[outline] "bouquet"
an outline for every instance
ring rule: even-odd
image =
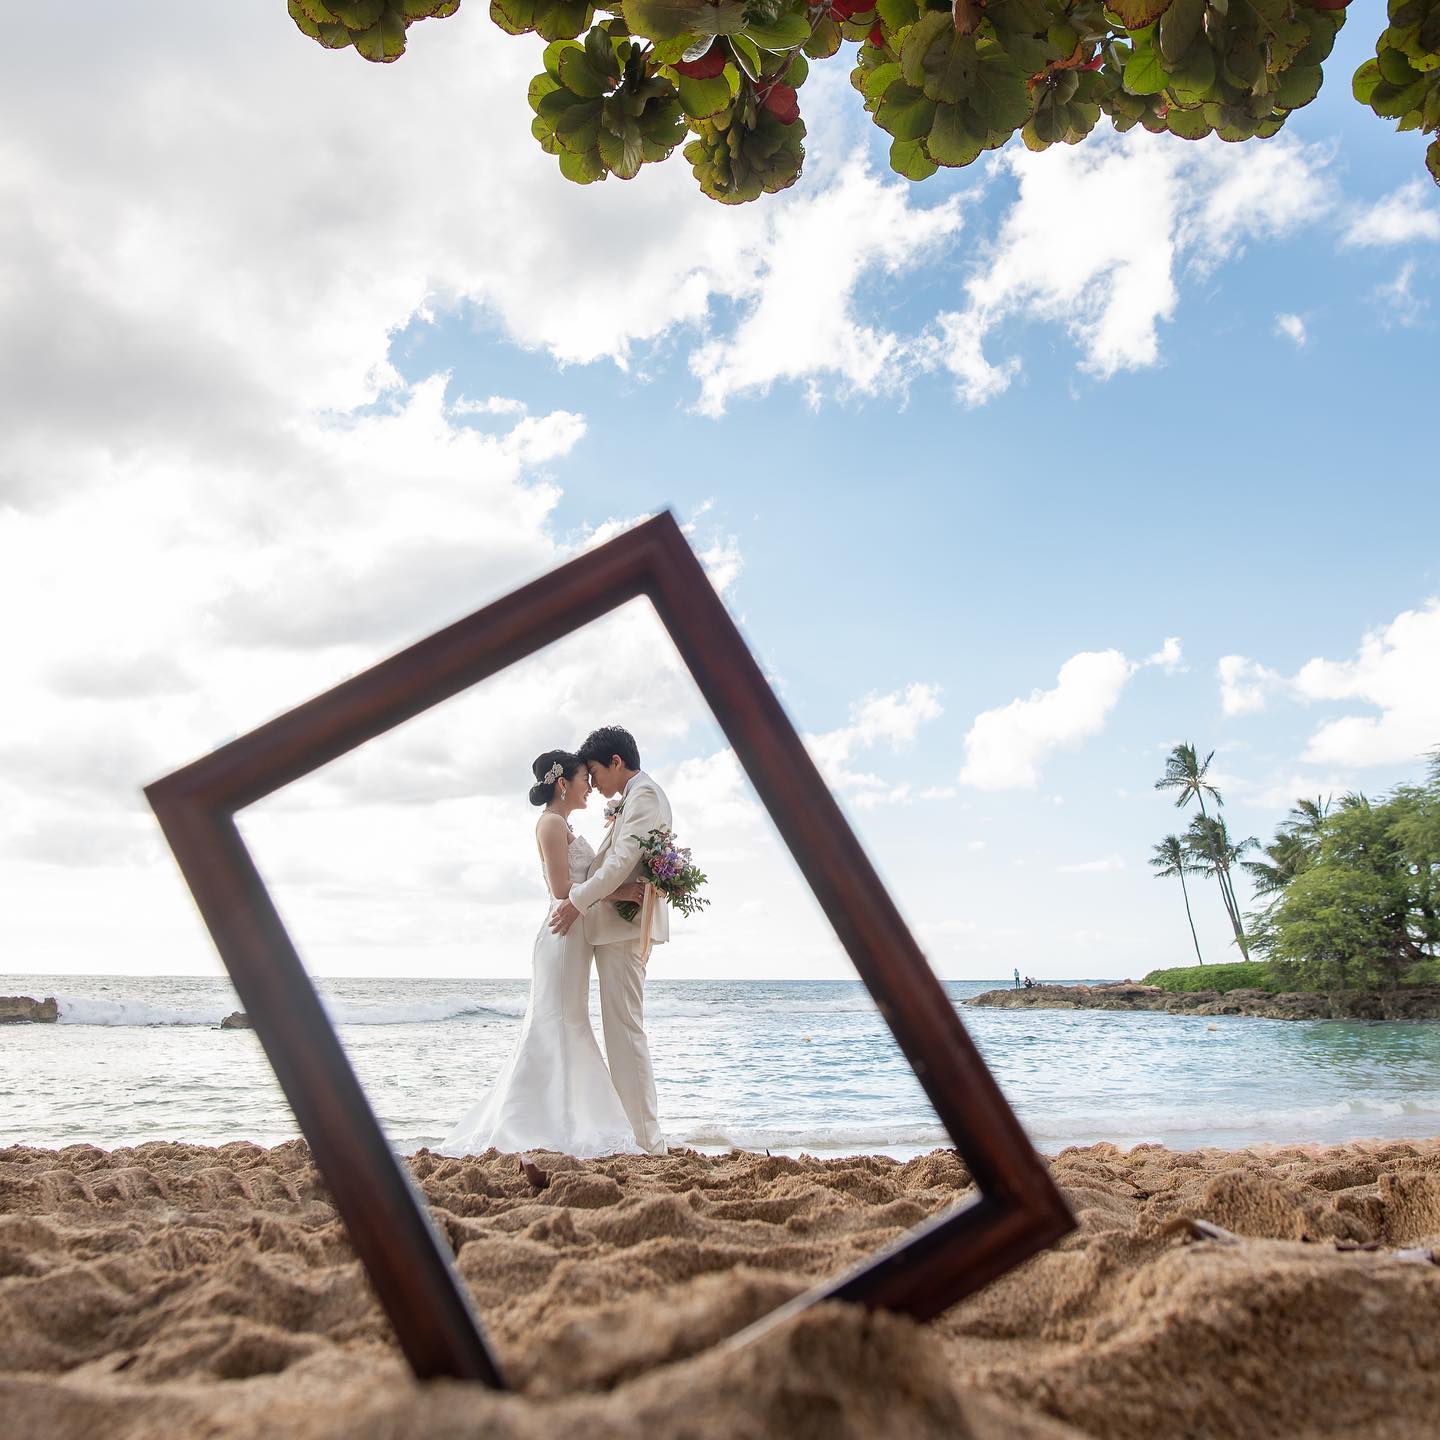
[[[641,881],[652,888],[682,915],[690,916],[708,905],[709,901],[697,893],[708,877],[693,864],[690,849],[678,846],[669,827],[653,829],[641,842],[642,860]],[[633,922],[640,913],[641,906],[634,902],[616,902],[616,909],[627,922]]]

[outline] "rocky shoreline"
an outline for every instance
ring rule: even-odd
[[[1286,1020],[1341,1019],[1390,1020],[1440,1020],[1440,986],[1408,987],[1387,991],[1305,992],[1273,993],[1258,989],[1214,990],[1171,992],[1157,987],[1126,982],[1093,986],[1042,984],[1020,989],[1007,988],[985,992],[964,1002],[975,1007],[1026,1009],[1086,1009],[1151,1012],[1203,1016],[1235,1015]]]
[[[42,1001],[26,996],[0,996],[0,1024],[15,1023],[55,1023],[58,1019],[58,1005],[55,997],[48,997]],[[223,1018],[219,1023],[219,1029],[253,1029],[253,1024],[244,1012],[236,1011]]]
[[[58,1005],[55,997],[48,997],[42,1001],[23,996],[0,996],[0,1024],[15,1023],[55,1023],[58,1019]]]

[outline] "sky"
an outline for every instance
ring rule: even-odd
[[[1357,3],[1318,100],[1269,142],[1229,146],[1109,132],[1035,156],[1016,146],[917,186],[893,176],[840,60],[816,67],[802,94],[810,151],[802,181],[785,194],[732,210],[704,200],[679,156],[627,183],[569,186],[531,138],[525,94],[540,43],[499,33],[478,3],[411,30],[408,55],[383,69],[304,40],[277,1],[203,7],[129,1],[29,7],[12,18],[0,140],[0,557],[6,660],[0,719],[0,970],[33,973],[218,973],[220,967],[141,795],[142,785],[663,508],[674,509],[933,964],[944,977],[1127,977],[1194,959],[1178,886],[1151,873],[1151,847],[1187,820],[1152,786],[1175,742],[1211,751],[1232,833],[1268,838],[1293,800],[1417,779],[1440,736],[1440,486],[1431,454],[1440,208],[1415,135],[1396,135],[1348,94],[1380,19]],[[545,903],[526,796],[532,756],[609,722],[632,728],[710,882],[711,911],[676,926],[651,975],[828,978],[853,974],[653,614],[638,602],[242,814],[242,827],[307,964],[323,974],[523,976]],[[1205,959],[1235,959],[1219,897],[1201,883],[1192,896]]]

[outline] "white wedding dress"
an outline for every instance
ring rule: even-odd
[[[534,946],[530,997],[515,1046],[491,1089],[456,1125],[438,1148],[443,1155],[475,1155],[491,1147],[506,1153],[545,1149],[585,1158],[618,1153],[640,1153],[590,1023],[589,999],[592,950],[578,921],[564,937],[549,930],[549,917],[558,901],[552,896]],[[583,837],[574,837],[568,846],[571,884],[585,879],[595,852]]]

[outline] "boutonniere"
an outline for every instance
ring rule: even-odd
[[[623,809],[624,797],[619,795],[607,802],[604,812],[604,819],[607,826],[612,825]]]

